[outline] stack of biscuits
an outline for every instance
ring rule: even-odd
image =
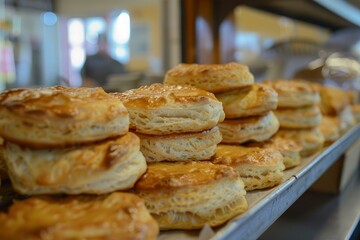
[[[216,226],[221,224],[245,211],[247,207],[245,196],[244,184],[236,172],[230,167],[214,164],[208,161],[215,153],[217,144],[221,141],[221,134],[217,125],[225,118],[221,102],[218,101],[212,93],[194,87],[168,86],[160,84],[154,84],[120,93],[111,93],[116,97],[120,99],[129,111],[130,119],[130,129],[140,137],[141,149],[148,163],[148,170],[136,184],[134,190],[136,194],[143,198],[152,215],[157,221],[161,229],[198,229],[205,225]]]
[[[102,88],[69,88],[57,86],[48,88],[32,89],[13,89],[0,94],[0,136],[5,140],[2,149],[4,159],[13,188],[19,193],[28,195],[47,194],[105,194],[100,196],[41,197],[32,197],[24,201],[18,202],[11,206],[8,214],[0,213],[0,239],[7,239],[47,239],[97,239],[120,238],[126,236],[130,238],[155,239],[158,233],[158,226],[151,217],[142,200],[135,195],[113,191],[130,189],[145,172],[147,167],[145,159],[140,150],[140,142],[138,137],[129,131],[129,115],[122,102],[108,94]],[[128,209],[134,210],[131,214],[127,213]],[[106,224],[101,224],[105,220]]]
[[[317,89],[302,81],[290,80],[276,80],[272,82],[267,82],[267,84],[271,85],[278,94],[278,107],[275,113],[280,123],[280,129],[276,136],[286,139],[292,139],[302,146],[301,155],[303,157],[309,156],[319,151],[323,146],[324,142],[324,138],[319,128],[322,117],[321,112],[318,106],[320,99],[319,93]]]
[[[239,172],[244,181],[246,190],[251,190],[265,188],[275,186],[281,182],[284,168],[282,155],[275,149],[263,151],[259,148],[248,149],[239,145],[251,141],[263,142],[267,140],[277,132],[280,124],[272,111],[277,108],[277,93],[269,86],[262,84],[254,83],[254,78],[247,66],[236,63],[229,63],[227,64],[212,64],[208,65],[190,64],[181,64],[168,71],[164,80],[164,84],[169,85],[173,85],[194,86],[208,91],[214,93],[217,99],[222,102],[225,114],[225,120],[219,124],[223,144],[218,146],[216,153],[212,159],[213,163],[231,166]],[[260,184],[255,181],[250,181],[249,178],[255,179],[260,178]],[[263,177],[261,176],[269,174],[269,176]],[[262,154],[267,157],[261,158]],[[244,171],[240,170],[245,167]]]

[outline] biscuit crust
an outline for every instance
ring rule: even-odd
[[[301,151],[300,154],[303,157],[307,157],[312,155],[320,151],[323,147],[325,141],[324,137],[319,128],[320,127],[314,127],[316,128],[306,129],[280,129],[276,135],[285,139],[290,139],[294,140],[303,147]]]
[[[34,240],[81,239],[88,240],[97,239],[101,240],[110,239],[137,239],[156,240],[159,230],[158,225],[149,213],[141,199],[134,194],[115,192],[108,195],[96,196],[92,196],[52,197],[46,196],[32,197],[26,200],[15,202],[10,208],[8,213],[0,213],[0,238],[8,240],[17,240],[21,239]]]
[[[210,129],[217,125],[218,122],[223,121],[225,115],[223,111],[222,104],[212,93],[192,87],[172,86],[167,86],[160,84],[154,84],[149,86],[143,86],[137,89],[130,90],[123,93],[113,93],[113,95],[121,100],[129,111],[130,117],[130,127],[133,131],[145,134],[154,135],[163,135],[177,133],[198,132]]]
[[[240,175],[245,185],[245,190],[248,191],[267,188],[275,186],[281,183],[284,175],[283,171],[285,167],[283,163],[283,157],[279,151],[274,148],[245,147],[238,145],[228,145],[222,144],[218,145],[216,153],[212,159],[212,162],[216,164],[221,164],[233,167]]]
[[[7,140],[26,146],[37,148],[59,147],[70,146],[77,144],[89,143],[125,134],[128,130],[129,126],[129,118],[127,110],[121,102],[108,94],[101,88],[70,88],[59,86],[54,87],[33,89],[14,89],[6,91],[0,94],[0,136]]]
[[[212,129],[196,133],[188,133],[164,135],[160,136],[141,134],[136,134],[139,136],[141,145],[141,150],[149,164],[149,162],[170,161],[181,161],[204,160],[208,160],[215,152],[217,144],[221,142],[222,138],[219,128],[217,126]]]
[[[140,150],[139,138],[134,133],[129,133],[123,136],[88,145],[56,149],[35,149],[27,148],[8,142],[5,143],[4,154],[5,160],[8,167],[8,173],[12,182],[14,189],[21,194],[55,194],[59,193],[74,194],[80,194],[84,193],[93,194],[102,194],[118,190],[130,189],[134,185],[136,181],[146,170],[146,161]]]
[[[164,80],[164,84],[169,85],[173,85],[192,86],[200,88],[213,93],[216,93],[228,91],[234,88],[250,85],[254,83],[254,77],[250,72],[248,66],[232,62],[233,63],[221,64],[180,64],[167,72]]]
[[[301,163],[301,157],[300,152],[302,149],[301,145],[291,139],[285,139],[275,134],[275,135],[268,140],[263,142],[251,142],[246,145],[247,146],[251,147],[270,148],[274,148],[278,150],[282,154],[285,167],[287,169],[297,166]]]
[[[274,112],[276,116],[280,123],[280,127],[285,128],[296,128],[294,129],[303,128],[312,128],[320,125],[322,117],[321,111],[320,111],[319,107],[314,105],[314,106],[305,107],[301,108],[279,108],[275,111]]]
[[[223,139],[222,142],[225,143],[232,143],[239,144],[244,143],[251,140],[256,141],[264,141],[268,139],[272,136],[278,131],[279,127],[279,122],[272,111],[271,111],[262,116],[234,119],[227,119],[218,125],[222,134]]]
[[[269,86],[264,84],[256,83],[252,85],[232,90],[227,92],[221,93],[215,96],[222,102],[225,114],[227,119],[262,115],[268,112],[277,108],[278,98],[278,93]]]
[[[315,88],[311,85],[306,83],[305,81],[295,80],[276,80],[272,82],[265,82],[272,86],[274,90],[278,93],[278,107],[283,108],[293,108],[309,106],[318,104],[320,101],[320,96],[317,88]]]
[[[135,193],[143,199],[148,209],[159,224],[160,229],[197,229],[201,228],[206,224],[213,226],[217,226],[242,213],[247,209],[247,204],[243,182],[235,171],[231,167],[213,164],[207,161],[181,163],[180,162],[168,163],[163,162],[150,164],[147,173],[135,184]]]

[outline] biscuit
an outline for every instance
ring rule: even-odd
[[[303,157],[307,157],[312,155],[320,151],[323,147],[325,140],[323,135],[318,127],[310,129],[280,129],[276,135],[277,136],[281,137],[287,140],[290,139],[294,140],[299,144],[302,146],[302,150],[300,151],[300,155]]]
[[[225,143],[235,143],[240,144],[251,140],[258,141],[264,141],[268,139],[278,131],[279,127],[279,123],[272,111],[271,111],[266,114],[262,116],[234,119],[227,119],[218,125],[222,134],[223,139],[222,142]]]
[[[92,144],[66,148],[48,149],[35,149],[27,148],[8,142],[5,143],[4,154],[9,176],[16,191],[22,194],[54,194],[58,193],[75,194],[87,193],[92,194],[102,194],[117,190],[123,190],[132,188],[137,179],[146,171],[146,162],[144,157],[140,151],[140,140],[133,132],[120,137]]]
[[[278,97],[276,91],[271,88],[271,87],[264,84],[255,83],[255,84],[248,86],[240,88],[235,89],[227,92],[221,93],[216,95],[217,99],[222,102],[225,115],[227,119],[262,115],[268,112],[277,108]]]
[[[54,87],[33,89],[14,89],[6,91],[0,94],[0,135],[5,139],[21,145],[37,148],[60,147],[93,142],[125,134],[128,130],[129,126],[129,118],[127,110],[119,100],[109,95],[100,88],[70,88],[59,86]]]
[[[278,108],[293,108],[309,106],[318,104],[320,101],[320,96],[317,89],[303,81],[289,80],[276,80],[272,82],[267,81],[266,83],[272,86],[274,90],[278,93]]]
[[[4,154],[3,152],[4,142],[3,138],[0,137],[0,178],[2,179],[6,179],[8,178],[7,169],[3,154]]]
[[[143,86],[137,89],[130,90],[123,93],[113,93],[113,95],[121,100],[129,111],[130,117],[130,128],[137,132],[152,135],[163,135],[176,133],[197,132],[210,129],[216,126],[219,121],[223,121],[225,115],[222,107],[222,103],[216,99],[212,93],[192,87],[171,86],[167,86],[160,84],[154,84],[149,86]]]
[[[158,136],[153,135],[137,134],[140,138],[141,150],[145,157],[147,162],[172,161],[180,161],[203,160],[209,159],[215,152],[217,144],[221,142],[222,138],[219,128],[217,126],[212,129],[196,133],[190,133],[174,134]]]
[[[216,164],[220,164],[233,167],[239,174],[245,185],[245,190],[248,191],[267,188],[275,186],[281,183],[284,175],[283,171],[285,167],[283,163],[283,157],[279,151],[273,148],[268,148],[246,147],[238,145],[226,145],[222,144],[217,146],[216,154],[212,157],[212,162]]]
[[[165,75],[164,84],[168,85],[172,85],[193,86],[210,92],[215,93],[223,92],[231,90],[235,88],[253,84],[254,82],[254,77],[250,72],[248,66],[232,62],[233,63],[221,64],[181,64],[169,70]]]
[[[356,122],[359,123],[360,121],[360,104],[353,104],[355,105],[351,105],[351,111]]]
[[[147,172],[142,176],[135,186],[135,193],[145,200],[145,204],[154,218],[159,223],[160,229],[197,229],[201,228],[206,224],[213,226],[217,226],[242,213],[247,209],[247,204],[243,182],[234,169],[227,166],[213,164],[207,161],[194,161],[192,162],[162,162],[149,164]]]
[[[85,240],[96,239],[133,239],[156,240],[159,232],[158,225],[149,213],[141,199],[134,194],[115,192],[108,195],[96,196],[88,196],[54,197],[44,196],[34,197],[21,201],[17,201],[12,205],[7,213],[0,213],[0,239],[13,240],[25,239],[29,240],[60,239],[81,239]]]
[[[283,165],[284,163],[286,169],[288,169],[297,166],[301,163],[301,159],[300,152],[302,149],[301,145],[291,139],[285,139],[280,137],[275,134],[275,136],[274,136],[268,140],[263,142],[251,142],[246,145],[247,146],[251,147],[270,148],[274,148],[278,150],[282,154],[283,158]]]
[[[346,106],[350,105],[351,100],[347,92],[339,88],[335,87],[326,86],[322,86],[321,88],[320,86],[320,93],[321,99],[320,108],[322,112],[324,115],[328,115],[335,116],[339,114],[344,110]]]
[[[330,143],[336,141],[340,136],[340,120],[336,117],[328,116],[324,115],[322,118],[321,124],[319,127],[320,130],[323,136],[326,143]]]
[[[280,127],[285,128],[311,128],[320,125],[322,116],[321,112],[319,108],[319,107],[314,105],[314,106],[305,107],[299,108],[279,108],[275,111],[274,112],[276,116],[280,123]]]

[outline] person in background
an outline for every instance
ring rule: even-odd
[[[108,52],[108,46],[106,34],[99,34],[97,41],[98,50],[96,54],[87,56],[84,64],[81,70],[81,74],[83,82],[82,86],[89,87],[103,86],[107,84],[106,83],[109,76],[113,74],[117,74],[126,73],[127,71],[124,65],[110,56]]]

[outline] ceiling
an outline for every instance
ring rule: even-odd
[[[342,28],[360,26],[360,18],[358,23],[349,17],[348,11],[350,7],[354,12],[355,18],[360,17],[360,0],[354,0],[316,0],[312,1],[308,0],[272,0],[270,1],[251,0],[247,1],[240,1],[245,5],[284,16],[318,25],[334,31]],[[333,9],[327,6],[330,2],[334,5]],[[343,7],[349,7],[347,10]],[[341,10],[344,14],[341,14]]]

